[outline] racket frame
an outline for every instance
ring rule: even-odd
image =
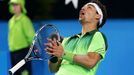
[[[31,61],[31,60],[43,60],[43,59],[40,58],[36,58],[36,57],[29,57],[31,54],[34,47],[35,43],[38,37],[38,36],[42,29],[45,28],[46,26],[50,26],[53,27],[56,30],[56,33],[58,37],[58,41],[60,41],[60,36],[58,32],[59,32],[58,29],[56,28],[56,26],[50,24],[46,24],[42,26],[36,33],[34,37],[32,44],[31,44],[28,54],[25,56],[26,57],[16,64],[14,67],[12,67],[11,69],[9,69],[9,73],[10,75],[13,75],[17,70],[27,63],[26,62]],[[50,59],[56,56],[52,56],[49,58]],[[45,59],[44,60],[45,60]]]

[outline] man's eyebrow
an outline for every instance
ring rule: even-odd
[[[93,5],[89,4],[86,5],[88,6],[95,7]]]

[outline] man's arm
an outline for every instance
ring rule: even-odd
[[[50,71],[53,73],[57,72],[59,69],[60,65],[62,61],[62,60],[59,59],[58,62],[54,63],[53,63],[50,61],[48,62]]]
[[[93,68],[96,64],[101,58],[101,57],[98,53],[92,52],[90,52],[86,55],[74,55],[73,60],[73,62],[78,64],[86,68]]]
[[[105,47],[105,43],[103,38],[101,34],[99,33],[97,33],[92,41],[91,46],[89,46],[88,53],[84,55],[80,55],[67,52],[65,52],[65,51],[61,44],[59,42],[59,46],[51,46],[50,44],[50,48],[46,49],[50,52],[49,54],[57,56],[58,58],[62,58],[69,61],[73,63],[75,63],[87,68],[93,68],[96,64],[97,63],[103,58],[104,58],[104,56],[106,52]],[[56,42],[52,41],[50,42],[54,43]]]
[[[73,58],[73,63],[76,63],[86,68],[93,68],[96,64],[101,58],[101,57],[98,53],[92,52],[90,52],[86,55],[74,55]],[[53,72],[53,73],[58,71],[61,63],[62,61],[60,58],[59,61],[57,63],[53,63],[49,61],[49,67],[51,72]]]
[[[35,33],[33,25],[31,20],[27,17],[26,16],[23,20],[23,30],[27,39],[28,43],[31,44]]]
[[[56,45],[56,41],[49,40],[52,44],[53,45],[49,44],[45,44],[48,46],[46,49],[48,52],[48,54],[56,56],[60,59],[62,58],[67,60],[73,63],[76,63],[83,66],[83,67],[90,68],[94,67],[96,64],[101,58],[101,57],[98,53],[94,52],[89,52],[85,55],[79,55],[71,53],[65,52],[64,53],[64,48],[62,46],[60,42],[59,43],[58,41],[59,45]],[[61,61],[60,61],[56,63],[49,62],[49,66],[51,71],[54,72],[58,71],[59,67],[60,67]]]
[[[94,36],[90,45],[88,51],[87,55],[75,55],[73,58],[73,60],[74,62],[79,64],[87,68],[93,68],[99,61],[100,60],[104,58],[106,51],[106,46],[105,41],[101,33],[99,32],[97,32]]]

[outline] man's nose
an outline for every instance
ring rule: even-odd
[[[82,10],[86,10],[88,8],[85,6],[80,9]]]
[[[82,7],[81,10],[84,10],[86,8]]]
[[[85,9],[83,6],[80,11],[84,11]]]

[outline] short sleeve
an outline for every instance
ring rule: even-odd
[[[88,49],[88,52],[95,52],[101,55],[103,59],[105,57],[106,51],[106,46],[104,38],[101,32],[96,32],[93,37],[90,45]]]

